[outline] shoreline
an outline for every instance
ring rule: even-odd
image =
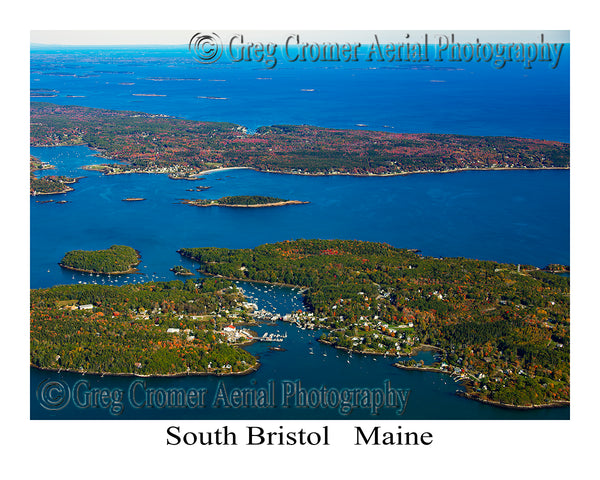
[[[386,356],[387,352],[371,351],[362,351],[354,349],[347,347],[339,346],[327,340],[323,340],[319,338],[316,340],[320,343],[328,345],[334,348],[352,353],[368,355],[373,355]],[[417,354],[421,351],[444,351],[441,348],[433,346],[421,344],[421,345],[412,348],[410,352],[406,353],[397,353],[394,355],[389,354],[390,358],[396,358],[399,356],[413,356]],[[319,328],[331,331],[334,331],[326,327],[320,326]],[[419,366],[415,369],[421,369]],[[393,366],[397,366],[394,363]]]
[[[260,172],[278,174],[309,176],[319,177],[320,176],[338,176],[361,177],[391,177],[412,175],[425,174],[444,174],[457,173],[469,171],[530,171],[553,170],[570,170],[570,167],[487,167],[483,168],[475,167],[468,167],[452,169],[438,170],[427,170],[401,171],[390,173],[359,173],[333,172],[306,173],[304,172],[290,172],[275,170],[261,170],[251,167],[236,167],[239,168],[246,168]]]
[[[81,269],[77,268],[68,266],[61,263],[58,263],[59,266],[66,269],[83,273],[87,273],[103,275],[118,275],[135,273],[139,273],[139,271],[135,266],[140,265],[138,264],[142,262],[139,262],[126,271],[106,272],[98,272],[100,271]]]
[[[53,192],[39,192],[31,193],[30,196],[35,197],[35,196],[48,195],[52,195],[65,194],[74,191],[74,188],[73,188],[69,186],[65,186],[65,190],[61,191]],[[67,182],[69,183],[71,184],[77,182]],[[63,182],[64,185],[66,182]]]
[[[243,169],[247,169],[256,170],[252,167],[246,167],[240,166],[242,167],[228,167],[216,168],[200,171],[202,172],[191,174],[190,177],[196,177],[205,174],[222,171],[236,170]]]
[[[546,404],[539,404],[523,405],[509,404],[498,401],[485,399],[480,397],[476,394],[467,392],[465,391],[457,390],[456,395],[467,399],[477,401],[492,406],[500,408],[519,410],[527,410],[547,408],[557,408],[570,406],[570,401],[558,401]],[[430,365],[416,366],[405,365],[398,363],[393,363],[394,367],[402,370],[413,371],[429,372],[442,374],[450,376],[455,382],[463,386],[469,380],[462,377],[462,375],[456,375],[452,372],[442,370],[441,367],[435,367]]]
[[[105,376],[124,377],[151,378],[169,377],[202,376],[238,376],[251,374],[259,369],[261,364],[257,358],[256,364],[243,371],[239,372],[219,373],[221,372],[196,372],[194,371],[169,374],[142,374],[131,372],[119,373],[99,372],[85,371],[70,369],[61,369],[49,367],[42,367],[34,365],[30,363],[30,367],[43,371],[49,371],[59,373],[64,372],[85,375]]]
[[[331,346],[333,348],[351,353],[366,355],[386,356],[386,352],[370,351],[362,351],[354,349],[347,347],[340,346],[331,342],[317,338],[316,341],[323,344]],[[320,328],[327,330],[331,330],[326,327],[320,326]],[[389,358],[394,358],[391,354]]]
[[[501,408],[517,410],[531,410],[547,408],[553,408],[570,407],[570,401],[559,401],[551,403],[545,404],[516,405],[514,404],[506,404],[497,401],[480,398],[473,394],[467,392],[457,391],[456,395],[472,400],[489,405]]]
[[[483,168],[473,167],[439,170],[426,170],[402,171],[387,173],[358,173],[336,172],[319,172],[315,173],[295,172],[280,170],[259,169],[255,167],[247,166],[242,167],[227,167],[205,170],[198,173],[190,174],[189,178],[185,178],[185,180],[195,180],[195,177],[210,173],[233,170],[252,170],[261,173],[266,173],[288,175],[294,175],[312,177],[340,176],[355,177],[368,177],[379,178],[414,175],[433,174],[447,174],[474,171],[534,171],[557,170],[570,170],[570,167],[487,167]],[[82,169],[100,172],[105,175],[117,175],[142,173],[151,174],[162,174],[173,175],[170,173],[164,172],[144,171],[142,170],[138,171],[116,172],[105,173],[96,168],[85,168],[91,166],[83,166]]]

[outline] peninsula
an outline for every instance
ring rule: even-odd
[[[130,247],[126,246],[113,245],[109,249],[92,251],[75,250],[67,252],[59,264],[63,268],[89,273],[106,274],[119,274],[132,273],[137,271],[134,267],[140,263],[140,257],[139,252]]]
[[[106,157],[120,162],[99,167],[105,174],[134,173],[167,173],[178,179],[191,179],[202,172],[234,167],[251,168],[260,171],[300,174],[393,175],[412,173],[458,171],[472,169],[518,169],[569,168],[570,144],[552,141],[506,137],[490,137],[447,134],[403,133],[334,129],[303,125],[278,125],[258,128],[255,133],[248,133],[245,127],[231,123],[194,121],[154,114],[32,102],[30,106],[30,142],[32,146],[88,145]]]
[[[60,175],[60,176],[51,175],[53,176],[36,177],[35,173],[36,171],[54,169],[55,167],[30,155],[30,196],[58,194],[65,193],[75,190],[67,184],[71,184],[76,183],[78,179]]]
[[[200,374],[226,375],[250,373],[259,367],[257,359],[239,347],[252,341],[252,333],[242,328],[233,328],[233,324],[241,323],[248,317],[241,296],[234,285],[227,281],[210,278],[196,281],[149,282],[137,285],[109,286],[87,284],[57,286],[30,291],[30,362],[32,366],[43,369],[101,374],[150,376],[170,376]]]
[[[186,199],[182,200],[181,203],[200,207],[211,207],[215,206],[220,207],[249,208],[274,207],[292,205],[308,204],[310,202],[294,200],[287,200],[274,197],[264,196],[258,196],[229,196],[211,200],[212,199],[193,199],[195,200]]]
[[[346,350],[399,357],[423,348],[435,349],[439,360],[428,368],[453,375],[463,382],[469,398],[497,403],[506,406],[552,406],[569,402],[570,382],[570,293],[569,278],[525,265],[516,265],[466,259],[424,257],[414,250],[398,249],[382,243],[338,240],[297,240],[264,245],[251,249],[203,248],[181,248],[179,254],[200,263],[200,273],[231,279],[294,285],[305,288],[304,299],[308,312],[287,315],[284,319],[312,328],[328,328],[321,341]],[[409,361],[399,363],[398,367],[423,368]]]

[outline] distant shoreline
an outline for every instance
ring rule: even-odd
[[[246,168],[260,172],[269,173],[308,176],[339,176],[362,177],[390,177],[411,175],[424,174],[442,174],[457,173],[469,171],[530,171],[553,170],[570,170],[570,167],[500,167],[496,168],[494,167],[478,168],[470,167],[441,170],[428,170],[402,171],[390,173],[360,173],[334,172],[321,172],[315,173],[295,172],[291,172],[272,170],[260,170],[250,167],[239,167]]]
[[[457,173],[471,171],[534,171],[557,170],[570,170],[570,167],[494,167],[477,168],[470,167],[440,170],[426,170],[402,171],[387,173],[359,173],[337,172],[318,172],[314,173],[300,172],[292,172],[281,170],[263,170],[253,167],[225,167],[206,170],[196,173],[190,173],[188,177],[175,179],[196,181],[196,177],[211,173],[234,170],[252,170],[261,173],[292,175],[315,177],[337,176],[360,177],[390,177],[429,174],[444,174]],[[102,169],[108,164],[93,164],[80,167],[84,170],[96,171],[106,175],[143,174],[163,174],[172,175],[172,173],[143,170],[135,170],[120,172],[103,172]],[[64,145],[53,146],[55,147],[66,146]],[[123,160],[117,160],[115,161],[126,162]]]
[[[225,167],[221,168],[216,168],[200,171],[202,172],[192,174],[191,176],[194,177],[209,173],[224,171],[234,170],[245,169],[256,170],[255,168],[251,167]]]
[[[439,170],[429,170],[401,171],[386,173],[373,173],[325,172],[293,172],[281,170],[259,169],[255,167],[247,166],[231,166],[229,167],[215,168],[203,170],[199,172],[189,173],[189,178],[181,178],[188,180],[196,180],[196,177],[201,176],[205,174],[235,170],[253,170],[258,172],[278,174],[308,176],[338,176],[361,177],[390,177],[423,174],[440,174],[457,173],[471,171],[531,171],[554,170],[570,170],[570,166],[562,167],[550,166],[544,167],[468,167]],[[76,146],[85,146],[96,152],[95,156],[105,159],[123,163],[125,165],[129,164],[127,160],[114,159],[108,156],[104,156],[105,151],[101,149],[93,147],[87,143],[68,144],[48,145],[30,144],[30,147],[43,148],[65,147]],[[115,175],[135,173],[158,173],[162,174],[166,173],[171,175],[174,173],[147,171],[142,170],[136,171],[103,173],[101,169],[105,164],[93,164],[80,167],[85,170],[97,171],[107,175]]]

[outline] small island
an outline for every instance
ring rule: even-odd
[[[568,266],[557,264],[549,264],[543,269],[542,270],[552,273],[565,274],[569,274],[570,272],[570,267]]]
[[[217,199],[183,199],[180,203],[201,207],[210,207],[214,206],[223,207],[246,208],[269,207],[273,207],[291,205],[308,204],[309,202],[303,201],[282,199],[274,197],[252,195],[254,196],[228,196]]]
[[[113,245],[109,249],[92,251],[76,250],[67,252],[59,264],[63,268],[87,273],[108,274],[118,274],[133,273],[138,270],[134,268],[140,263],[140,257],[139,252],[132,248],[127,246]]]
[[[175,275],[187,276],[191,276],[194,275],[193,272],[186,268],[180,265],[176,265],[169,270],[176,274]]]

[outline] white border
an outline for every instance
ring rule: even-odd
[[[7,426],[2,432],[10,446],[3,469],[46,478],[102,478],[117,473],[120,478],[130,475],[140,478],[173,478],[181,475],[260,478],[271,478],[334,475],[344,478],[374,478],[385,475],[457,478],[474,475],[490,478],[523,477],[528,473],[538,478],[566,478],[593,461],[595,380],[592,372],[594,344],[598,336],[598,318],[595,307],[597,284],[591,274],[599,269],[596,238],[598,159],[596,149],[597,77],[591,69],[597,62],[592,14],[560,1],[539,2],[506,1],[501,3],[463,2],[328,2],[311,0],[300,3],[275,1],[227,2],[208,5],[204,2],[129,2],[110,0],[86,3],[79,1],[28,2],[19,6],[16,14],[6,9],[4,19],[9,28],[2,31],[5,61],[2,71],[5,108],[2,117],[4,171],[2,189],[4,254],[5,266],[2,282],[2,304],[8,307],[4,317],[2,361],[6,384],[2,387],[0,410]],[[572,81],[572,256],[572,420],[565,422],[455,422],[404,421],[405,428],[434,432],[434,443],[429,447],[355,447],[343,440],[345,430],[352,429],[353,422],[284,422],[288,427],[328,423],[342,440],[329,448],[167,447],[165,429],[174,422],[148,421],[131,422],[29,421],[28,318],[27,308],[29,259],[27,176],[21,165],[28,156],[28,111],[29,31],[48,29],[125,29],[247,30],[332,29],[422,30],[463,29],[571,29]],[[185,422],[175,422],[190,430],[230,424],[238,429],[250,422]],[[251,422],[277,425],[282,422]]]

